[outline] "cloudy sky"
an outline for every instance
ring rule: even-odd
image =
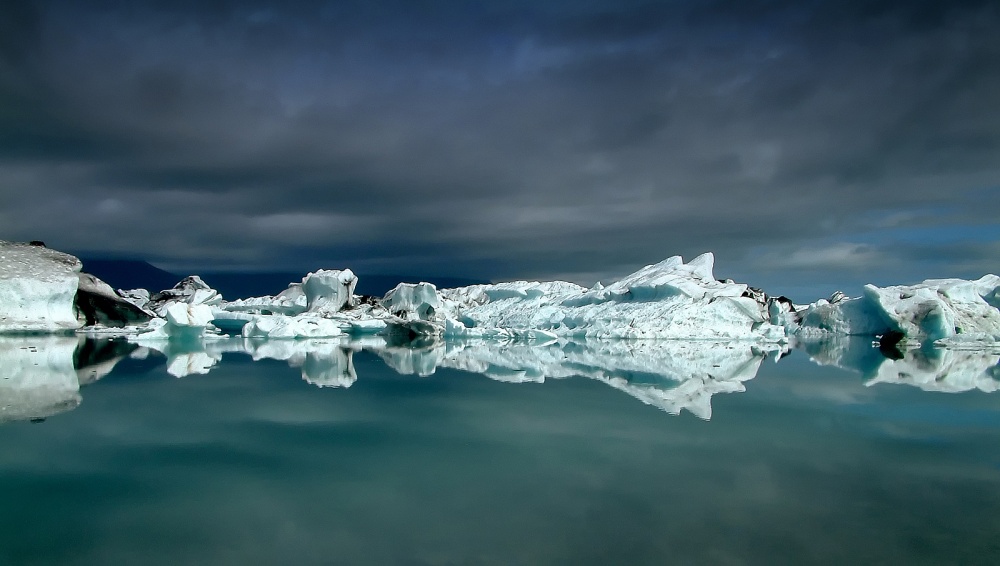
[[[970,277],[1000,271],[1000,12],[995,2],[894,1],[496,1],[230,2],[226,1],[0,2],[0,240],[44,240],[52,247],[90,256],[143,258],[172,271],[353,269],[360,273],[436,274],[494,279],[562,277],[586,284],[609,280],[669,256],[716,252],[716,274],[796,296],[942,276]]]

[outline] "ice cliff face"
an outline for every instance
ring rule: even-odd
[[[83,266],[76,257],[35,245],[0,241],[0,332],[56,332],[76,329],[83,325],[77,318],[74,302],[79,284],[78,273]]]

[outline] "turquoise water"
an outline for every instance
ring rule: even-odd
[[[649,345],[626,351],[605,344],[411,350],[322,345],[277,361],[238,344],[205,352],[168,352],[172,358],[129,346],[10,338],[0,345],[0,396],[6,421],[0,429],[0,564],[944,564],[1000,563],[1000,406],[998,356],[982,353],[918,352],[893,362],[863,343],[849,352],[809,351],[820,360],[845,366],[819,365],[800,349],[779,360],[744,346],[706,344],[665,350]],[[173,377],[181,366],[208,373]],[[703,393],[709,390],[710,414],[704,414]],[[68,370],[85,385],[74,391]]]

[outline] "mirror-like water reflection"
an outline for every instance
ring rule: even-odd
[[[19,337],[0,340],[0,399],[5,423],[0,428],[0,563],[413,564],[609,564],[995,563],[1000,557],[1000,454],[997,354],[943,350],[910,350],[887,357],[865,340],[801,344],[788,353],[740,343],[669,342],[431,343],[409,348],[381,341],[250,341],[231,337],[201,344],[135,345],[120,341],[89,341],[74,337]]]
[[[403,375],[431,376],[440,368],[458,369],[509,383],[542,383],[546,380],[583,377],[604,383],[675,416],[684,410],[708,421],[712,415],[711,399],[714,394],[745,391],[745,382],[754,378],[767,357],[777,360],[791,352],[787,346],[767,349],[756,343],[665,340],[506,342],[480,341],[433,341],[395,345],[377,336],[363,339],[281,340],[256,340],[239,337],[221,337],[207,341],[155,342],[142,347],[119,340],[61,336],[0,337],[0,367],[5,374],[0,383],[0,418],[6,421],[43,418],[75,407],[80,403],[79,387],[102,378],[123,358],[163,360],[167,373],[176,377],[208,373],[228,354],[247,354],[254,360],[279,360],[301,370],[303,380],[320,387],[350,387],[358,378],[353,363],[354,352],[365,350],[377,354],[390,368]],[[858,337],[832,337],[825,340],[795,344],[817,364],[832,366],[862,374],[866,384],[905,384],[936,392],[997,391],[1000,387],[1000,354],[987,351],[966,351],[937,348],[910,349],[887,356],[869,339]]]

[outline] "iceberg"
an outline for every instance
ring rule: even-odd
[[[208,335],[217,335],[218,330],[212,323],[214,316],[212,308],[204,304],[193,304],[181,302],[172,302],[160,307],[159,311],[164,318],[154,318],[138,335],[128,337],[131,341],[144,343],[159,340],[168,340],[194,342],[200,340]]]
[[[304,277],[301,287],[306,299],[306,312],[315,313],[334,313],[338,312],[350,303],[357,283],[357,278],[349,268],[344,270],[320,270],[310,273]]]
[[[312,315],[305,315],[292,317],[280,315],[261,315],[253,318],[242,327],[242,335],[247,338],[293,339],[300,338],[326,338],[340,336],[344,334],[341,327],[341,323],[335,320]]]
[[[771,323],[771,301],[762,291],[730,281],[716,281],[713,276],[714,256],[708,252],[685,264],[679,255],[646,267],[607,287],[597,285],[590,289],[568,282],[511,282],[438,290],[432,283],[401,283],[380,299],[362,297],[352,294],[358,280],[351,270],[321,270],[310,274],[278,295],[223,302],[214,306],[216,324],[254,338],[311,338],[382,333],[395,343],[403,343],[421,336],[455,338],[548,340],[553,338],[678,339],[745,339],[778,343],[785,338],[783,325]]]
[[[56,332],[77,330],[83,323],[77,318],[75,300],[80,280],[78,274],[82,267],[80,260],[73,256],[36,245],[0,241],[0,332]]]
[[[223,303],[223,298],[219,292],[209,286],[196,274],[183,279],[172,288],[155,293],[150,296],[145,308],[165,318],[165,309],[171,305],[179,303],[194,305],[201,305],[214,306]]]
[[[79,313],[83,315],[87,325],[99,325],[107,327],[122,327],[149,321],[154,315],[142,308],[134,298],[126,298],[114,290],[110,285],[90,274],[80,272],[77,293],[75,299],[75,305]]]
[[[785,344],[791,336],[804,343],[828,341],[827,336],[875,336],[884,344],[902,341],[905,347],[934,344],[957,348],[1000,349],[1000,277],[989,274],[977,280],[933,279],[909,286],[865,286],[862,297],[848,298],[841,293],[800,307],[784,297],[773,297],[745,284],[714,278],[714,255],[706,252],[686,263],[680,255],[647,266],[606,286],[599,283],[589,289],[569,282],[516,281],[438,290],[432,283],[401,283],[381,298],[354,295],[358,277],[349,269],[322,269],[311,272],[276,295],[227,301],[197,275],[188,276],[170,289],[151,294],[143,289],[116,291],[97,278],[82,272],[78,258],[36,245],[0,242],[0,332],[56,332],[77,330],[86,323],[88,334],[122,334],[144,339],[199,339],[223,331],[254,339],[306,339],[382,335],[390,345],[403,345],[425,338],[537,342],[596,339],[745,340],[760,344]]]
[[[866,284],[862,298],[846,299],[839,295],[829,300],[820,300],[797,313],[797,322],[788,326],[791,332],[804,336],[828,333],[847,335],[878,336],[896,333],[917,344],[935,344],[955,347],[964,344],[996,345],[1000,340],[1000,311],[997,306],[997,294],[1000,287],[1000,276],[987,275],[979,279],[971,281],[956,279],[930,279],[916,285],[881,287]]]
[[[0,241],[0,333],[66,332],[76,330],[85,325],[99,325],[103,327],[118,327],[145,322],[151,319],[152,315],[121,295],[100,279],[82,271],[82,263],[74,256],[46,248],[40,243],[28,244]]]
[[[443,291],[443,298],[454,306],[449,310],[454,322],[448,325],[444,335],[485,337],[498,334],[519,337],[531,336],[618,339],[744,339],[777,342],[785,338],[784,327],[770,323],[768,299],[763,293],[744,284],[716,280],[713,274],[714,256],[707,252],[685,264],[679,255],[656,264],[647,266],[611,285],[587,290],[571,283],[561,282],[542,283],[525,282],[469,287]]]

